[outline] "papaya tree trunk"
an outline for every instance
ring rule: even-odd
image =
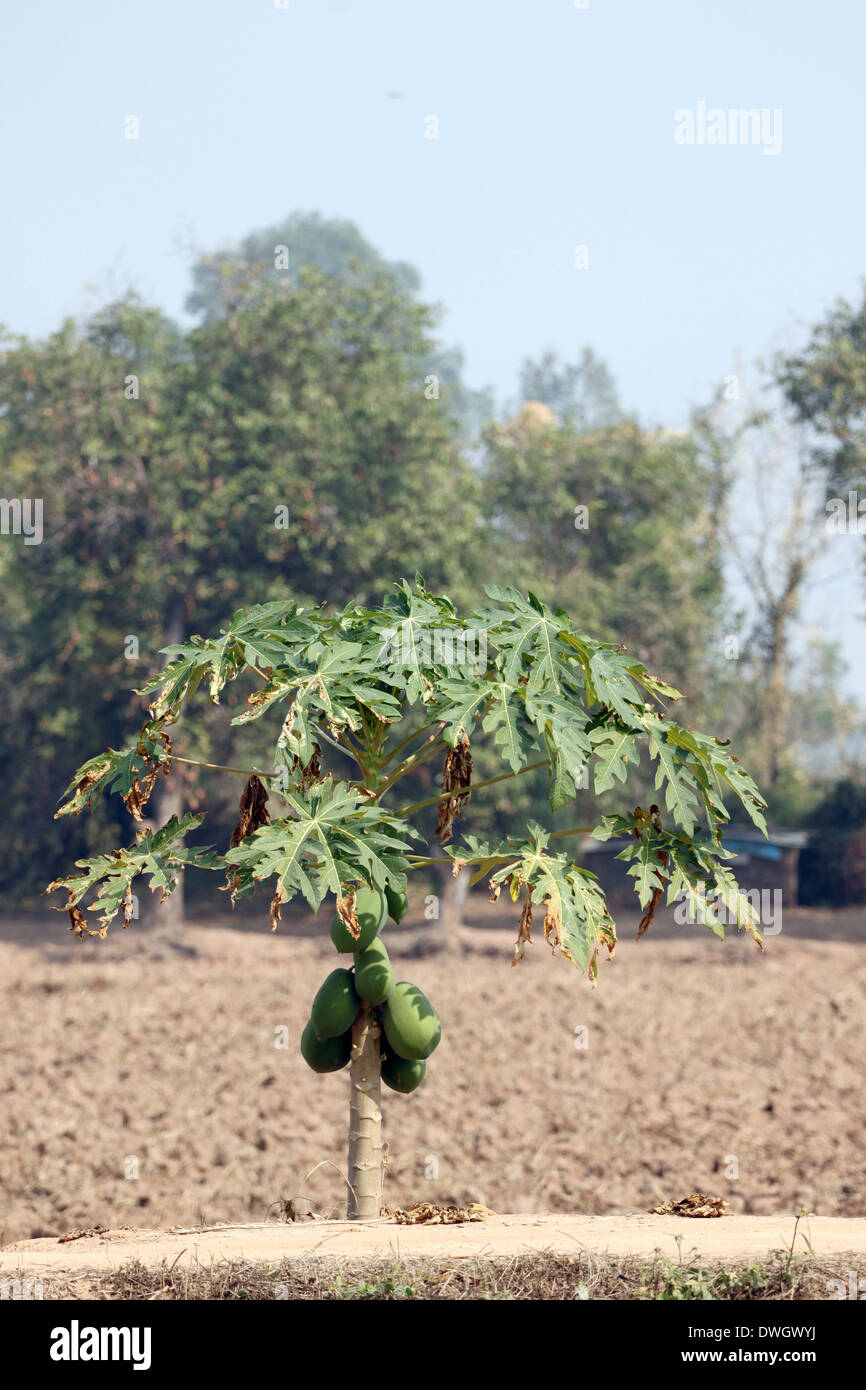
[[[368,1006],[364,1005],[353,1025],[350,1067],[350,1112],[348,1166],[349,1187],[347,1216],[351,1220],[371,1220],[379,1218],[382,1201],[381,1068],[379,1040],[380,1030]]]

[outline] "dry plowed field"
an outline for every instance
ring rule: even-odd
[[[414,956],[411,931],[388,932],[397,974],[422,986],[441,1015],[444,1036],[421,1089],[410,1097],[384,1093],[388,1164],[385,1200],[392,1209],[420,1201],[483,1204],[498,1213],[603,1215],[647,1209],[697,1190],[726,1199],[733,1213],[788,1216],[804,1207],[821,1216],[866,1217],[863,1033],[866,959],[862,914],[786,913],[784,932],[768,941],[766,955],[735,935],[724,944],[694,927],[653,931],[638,945],[628,932],[593,992],[570,965],[536,940],[521,965],[511,969],[511,908],[473,903],[460,954]],[[324,928],[288,919],[278,934],[199,923],[186,929],[192,956],[140,952],[134,929],[81,945],[65,933],[62,916],[7,923],[0,945],[0,1096],[0,1241],[9,1243],[94,1227],[161,1227],[263,1222],[299,1191],[323,1218],[342,1214],[348,1074],[319,1077],[307,1070],[296,1045],[316,988],[337,961]]]

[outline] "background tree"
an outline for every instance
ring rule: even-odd
[[[726,659],[717,668],[714,699],[727,711],[732,729],[764,784],[773,814],[789,816],[802,801],[804,734],[807,728],[816,739],[819,721],[826,730],[852,724],[837,686],[842,672],[830,646],[809,640],[803,624],[803,604],[826,545],[823,490],[813,468],[810,433],[772,389],[769,395],[749,391],[734,403],[720,399],[696,416],[695,429],[705,461],[716,472],[717,532],[727,561],[728,597],[742,605],[740,613],[729,611],[718,647],[727,646]],[[806,717],[806,705],[815,713]]]
[[[576,364],[562,363],[555,352],[547,349],[538,360],[525,359],[520,372],[520,392],[522,404],[536,400],[551,409],[560,424],[568,424],[587,430],[612,425],[623,417],[614,380],[607,365],[598,358],[591,348],[585,346]]]
[[[256,300],[298,285],[300,269],[311,266],[338,282],[359,284],[386,273],[408,297],[418,296],[422,280],[416,268],[404,261],[386,261],[350,220],[324,218],[319,214],[298,212],[269,227],[252,231],[237,244],[231,243],[214,252],[199,254],[192,270],[193,287],[186,301],[187,311],[202,319],[219,317],[245,300]]]
[[[485,494],[490,515],[491,569],[498,576],[529,585],[541,585],[581,623],[592,624],[608,639],[621,642],[652,670],[664,665],[680,687],[693,696],[700,690],[705,659],[707,625],[717,621],[722,597],[722,574],[707,501],[713,481],[688,433],[644,430],[633,420],[588,430],[571,423],[560,424],[550,407],[528,402],[508,423],[490,426],[485,435]]]
[[[298,288],[303,269],[314,268],[341,284],[356,288],[373,281],[381,284],[388,281],[407,307],[420,303],[421,277],[416,268],[403,261],[386,261],[350,220],[324,218],[318,213],[297,213],[270,227],[251,232],[237,245],[229,245],[213,253],[200,254],[192,270],[193,289],[187,301],[187,310],[206,321],[236,311],[242,304],[258,303]],[[416,347],[413,362],[417,378],[425,383],[428,393],[438,391],[442,409],[456,422],[465,445],[474,442],[483,423],[493,414],[492,393],[488,390],[470,390],[463,379],[464,361],[460,348],[435,345],[429,339]],[[392,327],[398,335],[402,332],[399,317],[392,319]]]
[[[80,330],[71,321],[41,343],[6,339],[0,363],[0,447],[5,485],[11,494],[44,500],[43,543],[29,547],[5,541],[2,548],[5,601],[0,616],[0,637],[7,695],[0,745],[0,765],[12,803],[28,807],[28,815],[14,818],[0,874],[7,889],[36,883],[39,865],[87,847],[87,835],[107,831],[99,822],[85,834],[52,821],[73,737],[120,740],[131,725],[128,692],[142,661],[150,666],[170,629],[173,597],[167,568],[176,543],[177,521],[159,536],[156,555],[149,536],[163,485],[161,478],[171,374],[185,352],[180,334],[163,316],[133,300],[105,309]],[[120,809],[105,809],[118,834]]]
[[[815,327],[806,346],[801,352],[778,357],[775,372],[776,380],[799,420],[815,431],[813,457],[823,472],[829,489],[836,491],[864,486],[866,482],[866,290],[865,286],[860,303],[852,305],[841,298],[825,319]]]
[[[35,738],[23,697],[1,736],[9,792],[31,806],[40,841],[24,823],[3,864],[3,877],[20,887],[34,878],[34,851],[42,863],[72,849],[76,831],[66,832],[62,846],[48,827],[65,772],[70,729],[100,728],[99,743],[121,741],[129,728],[129,709],[118,695],[167,643],[188,637],[191,618],[216,628],[255,593],[303,596],[324,585],[337,602],[370,596],[387,568],[410,561],[439,581],[471,571],[477,514],[475,478],[461,456],[452,419],[437,401],[426,398],[414,364],[432,348],[429,313],[400,292],[389,277],[347,285],[306,270],[291,295],[245,301],[185,336],[135,299],[110,307],[79,330],[71,323],[42,343],[11,342],[0,362],[0,444],[9,491],[47,499],[42,546],[4,546],[4,578],[14,599],[0,617],[0,640],[11,686],[38,692]],[[212,747],[206,721],[179,751],[200,759],[232,749]],[[169,790],[160,783],[154,804],[161,817]],[[139,663],[126,659],[133,636]],[[184,795],[196,796],[193,773]]]

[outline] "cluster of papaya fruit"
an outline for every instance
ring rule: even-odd
[[[381,1076],[384,1082],[395,1091],[409,1093],[419,1086],[426,1071],[426,1060],[441,1040],[441,1025],[423,991],[407,981],[398,982],[380,934],[389,914],[398,924],[407,909],[406,893],[387,886],[384,891],[363,886],[356,893],[355,912],[361,931],[356,939],[337,914],[331,924],[331,939],[338,952],[355,956],[352,968],[336,968],[323,983],[313,1001],[311,1015],[301,1037],[301,1053],[312,1070],[322,1073],[340,1070],[350,1061],[352,1026],[364,1003],[379,1013],[383,1035]]]

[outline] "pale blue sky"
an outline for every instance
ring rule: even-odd
[[[7,10],[0,49],[3,187],[1,319],[17,330],[41,333],[88,304],[87,285],[114,274],[177,314],[188,283],[186,241],[210,247],[302,208],[350,217],[384,253],[419,265],[427,295],[447,305],[446,335],[465,347],[471,381],[511,392],[522,355],[552,345],[569,355],[588,342],[610,363],[626,401],[648,419],[674,423],[730,369],[735,348],[752,357],[784,331],[815,319],[839,293],[853,294],[866,268],[863,91],[866,56],[866,7],[857,0],[723,0],[590,0],[586,11],[567,0],[446,0],[431,5],[394,0],[271,0],[153,0],[141,6],[90,0],[78,6],[43,0]],[[776,158],[755,147],[677,146],[672,113],[701,100],[718,107],[782,108],[784,146]],[[140,117],[140,140],[124,140],[123,119]],[[573,269],[573,247],[589,247],[589,270]],[[439,117],[439,141],[424,139],[424,120]]]
[[[802,333],[841,294],[853,296],[866,269],[863,91],[866,66],[866,6],[858,0],[591,0],[585,10],[568,0],[287,0],[151,0],[139,6],[89,0],[77,6],[44,0],[6,10],[0,44],[2,186],[0,319],[14,330],[40,335],[128,284],[178,316],[188,289],[191,244],[206,250],[300,209],[351,218],[384,254],[419,266],[425,296],[445,304],[444,337],[465,349],[469,382],[512,395],[521,359],[551,346],[572,359],[588,343],[610,364],[625,403],[649,423],[679,424],[733,367],[738,348],[744,361]],[[768,157],[759,146],[681,146],[674,142],[674,111],[709,105],[782,111],[782,153]],[[124,139],[124,117],[140,119],[139,140]],[[575,245],[588,246],[589,269],[574,269]],[[426,117],[439,120],[439,140],[424,139]]]

